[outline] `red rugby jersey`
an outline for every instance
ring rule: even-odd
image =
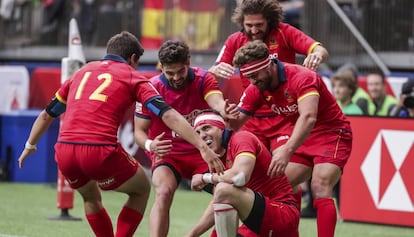
[[[78,71],[68,80],[61,87],[56,94],[58,99],[67,105],[58,140],[65,141],[88,144],[116,144],[118,128],[126,112],[137,101],[144,102],[159,95],[148,79],[138,75],[136,70],[121,60],[102,60],[88,63]]]

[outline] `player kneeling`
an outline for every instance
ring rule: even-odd
[[[218,154],[226,165],[226,170],[222,176],[215,173],[197,174],[193,176],[191,186],[193,190],[199,191],[210,182],[215,186],[213,199],[200,220],[186,236],[200,236],[215,224],[215,232],[211,236],[225,237],[229,236],[233,237],[238,234],[242,236],[284,236],[289,237],[298,236],[298,228],[300,212],[296,204],[291,186],[284,174],[275,178],[268,177],[266,172],[271,160],[271,154],[258,139],[254,134],[245,131],[233,132],[225,128],[225,122],[219,114],[208,111],[197,116],[194,123],[195,130],[204,141],[208,144],[210,148]],[[238,228],[238,218],[243,224]]]

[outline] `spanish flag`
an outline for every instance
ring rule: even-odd
[[[145,0],[144,5],[142,24],[142,33],[141,42],[144,48],[149,49],[157,49],[161,46],[164,37],[162,32],[165,30],[163,28],[165,23],[164,6],[164,0]]]
[[[224,13],[224,8],[219,5],[217,1],[203,1],[181,0],[177,1],[169,0],[146,0],[143,18],[143,32],[141,40],[145,48],[158,48],[162,43],[164,39],[179,39],[184,41],[189,45],[192,50],[206,50],[216,48],[218,37],[219,25]]]

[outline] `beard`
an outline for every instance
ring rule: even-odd
[[[272,90],[271,83],[273,79],[270,72],[268,71],[267,70],[267,74],[265,78],[259,82],[259,84],[257,83],[255,84],[258,89],[262,92]]]
[[[247,32],[245,31],[246,34],[250,41],[257,40],[265,41],[266,37],[267,38],[269,31],[270,30],[265,30],[267,31],[260,31],[258,34],[252,35],[251,32]]]
[[[172,81],[168,81],[169,85],[173,88],[178,90],[182,89],[187,85],[188,81],[188,79],[183,79],[185,80],[180,80],[181,83],[179,84],[171,80]]]

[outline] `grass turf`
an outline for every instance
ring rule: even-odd
[[[52,221],[47,218],[60,215],[60,210],[56,208],[56,189],[53,185],[12,183],[0,182],[0,237],[54,237],[58,236],[63,237],[83,237],[94,236],[88,225],[84,215],[81,197],[76,192],[74,208],[70,210],[70,214],[75,217],[80,217],[83,221]],[[197,221],[211,197],[209,194],[195,192],[184,190],[178,190],[171,211],[171,219],[169,235],[171,237],[183,236],[192,226]],[[414,236],[414,228],[346,222],[338,222],[335,237],[410,237]],[[114,223],[115,223],[118,212],[126,199],[125,195],[112,192],[103,192],[103,201]],[[315,219],[301,219],[300,226],[300,237],[313,237],[317,236]],[[149,236],[149,227],[148,218],[153,196],[152,192],[145,216],[135,235],[136,236]],[[202,236],[209,236],[209,233]]]

